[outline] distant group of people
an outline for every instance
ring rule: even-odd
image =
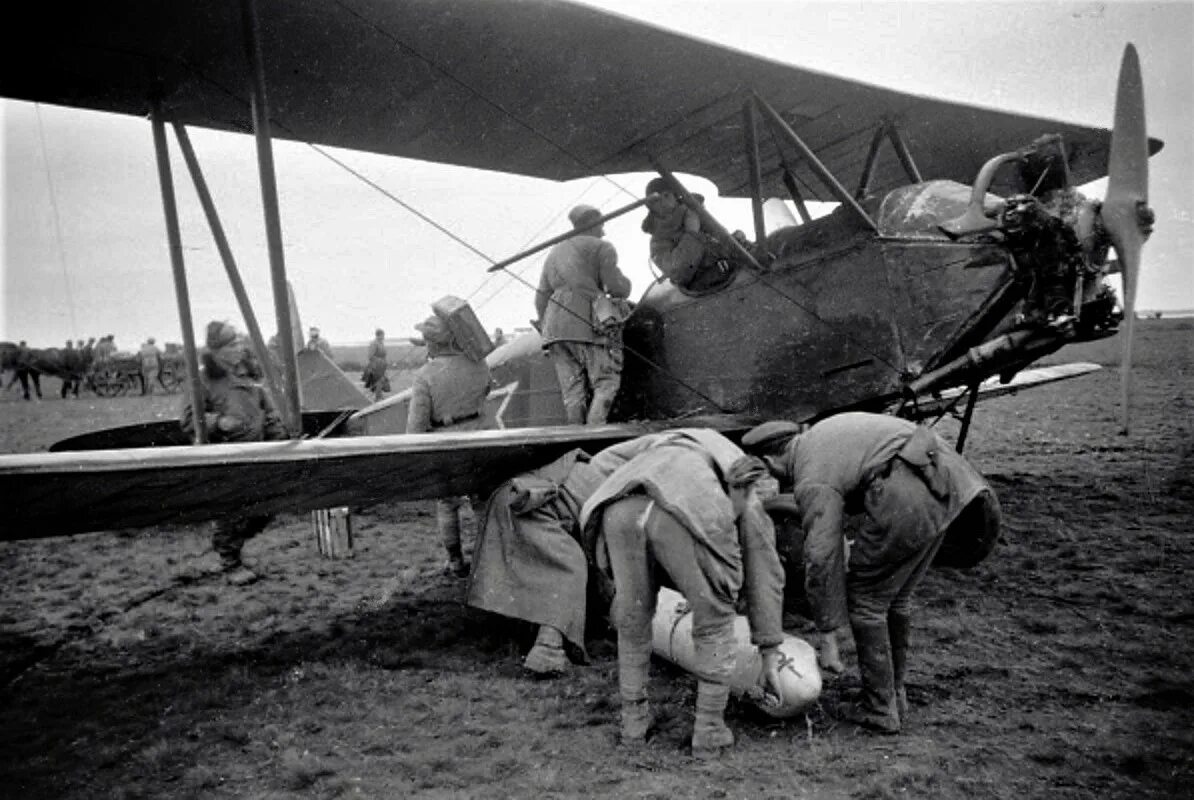
[[[67,339],[62,348],[37,349],[30,348],[24,339],[17,343],[11,366],[13,374],[5,388],[10,389],[19,381],[25,400],[42,399],[40,380],[41,374],[51,374],[61,379],[60,398],[78,397],[81,389],[91,385],[96,373],[112,367],[119,354],[114,335],[110,334],[99,338],[93,337],[85,341]],[[153,394],[154,387],[167,388],[161,381],[163,360],[166,355],[157,345],[154,337],[149,337],[140,347],[137,353],[125,356],[136,364],[136,376],[140,384],[141,394]]]
[[[843,671],[838,638],[847,626],[853,635],[862,687],[855,701],[835,710],[838,716],[873,732],[898,734],[910,718],[907,690],[912,594],[948,536],[972,548],[990,547],[999,527],[999,505],[985,479],[959,454],[928,427],[886,415],[854,412],[835,415],[808,427],[781,420],[758,425],[736,443],[711,429],[687,428],[644,435],[594,453],[576,449],[537,469],[509,478],[489,498],[479,522],[471,566],[465,559],[460,530],[472,507],[468,496],[439,499],[435,516],[449,574],[469,577],[469,605],[536,625],[536,637],[522,664],[537,676],[561,675],[585,656],[586,626],[593,598],[607,604],[616,630],[621,741],[631,746],[645,742],[655,723],[648,692],[653,618],[660,586],[678,589],[690,606],[698,679],[691,751],[699,758],[714,757],[735,742],[724,716],[737,649],[733,629],[738,610],[744,609],[766,682],[778,695],[785,596],[797,596],[819,633],[819,663],[829,674]],[[577,205],[568,216],[577,235],[554,246],[546,258],[536,300],[537,326],[556,369],[568,424],[605,423],[619,386],[622,360],[621,327],[629,313],[630,282],[620,270],[597,208]],[[482,350],[434,306],[434,313],[415,327],[427,349],[427,362],[414,375],[406,431],[423,435],[483,428],[491,378]],[[243,370],[244,348],[231,326],[213,322],[206,333],[204,414],[184,408],[183,427],[202,425],[212,441],[253,441],[286,436],[268,398]],[[652,234],[651,255],[671,279],[694,287],[699,272],[722,269],[690,212],[677,205],[668,185],[651,182],[653,201],[644,229]],[[240,561],[241,547],[269,518],[247,517],[219,523],[212,543],[231,582],[247,582],[255,577]],[[759,487],[769,481],[797,508],[800,524],[780,541]],[[378,329],[369,351],[365,385],[375,387],[385,378],[384,331]],[[308,349],[331,350],[313,328]]]

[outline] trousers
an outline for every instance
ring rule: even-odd
[[[607,550],[615,588],[612,611],[620,642],[624,638],[638,646],[650,647],[652,622],[663,571],[692,607],[692,633],[699,678],[714,683],[727,683],[734,667],[734,646],[735,598],[716,590],[700,568],[696,553],[697,541],[679,521],[644,495],[630,495],[607,505],[603,512],[601,533]]]
[[[564,403],[567,424],[604,424],[620,385],[623,362],[623,351],[619,334],[613,334],[608,344],[571,341],[552,342],[548,348],[554,364]]]

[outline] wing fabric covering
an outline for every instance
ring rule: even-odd
[[[1024,370],[1018,373],[1010,381],[1002,382],[999,376],[993,376],[983,381],[978,388],[978,399],[982,401],[1036,387],[1089,374],[1103,369],[1099,365],[1086,362],[1073,362]],[[923,418],[941,413],[953,403],[966,389],[962,387],[954,387],[933,395],[918,398],[916,406],[916,418]]]
[[[0,519],[0,540],[28,539],[92,531],[199,522],[233,514],[273,514],[347,505],[357,507],[378,502],[415,500],[466,494],[486,495],[504,479],[542,465],[578,446],[593,453],[614,443],[666,427],[661,424],[572,426],[495,431],[367,437],[0,456],[0,495],[5,501],[5,512]],[[712,424],[725,432],[746,430],[741,421]]]
[[[275,137],[557,180],[651,169],[652,154],[675,171],[706,176],[727,196],[749,196],[741,121],[743,104],[752,90],[776,108],[838,178],[849,183],[861,172],[876,125],[883,118],[896,119],[924,177],[970,182],[986,157],[1025,145],[1044,132],[1064,133],[1078,184],[1106,174],[1109,132],[924,98],[769,61],[603,11],[555,0],[258,0]],[[233,131],[250,130],[239,4],[221,0],[34,3],[29,24],[5,26],[0,96],[143,116],[150,96],[160,93],[165,109],[182,123]],[[880,191],[908,182],[895,157],[881,158],[871,188]],[[804,166],[795,173],[807,199],[834,199]],[[764,195],[785,195],[777,166],[765,178]],[[776,165],[774,140],[762,137],[764,163]]]

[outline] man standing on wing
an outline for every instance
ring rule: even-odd
[[[546,258],[535,302],[542,342],[554,361],[568,424],[601,424],[605,422],[620,384],[623,359],[621,331],[617,324],[606,326],[594,318],[593,304],[600,296],[623,301],[630,295],[631,283],[618,267],[616,249],[605,239],[598,209],[580,204],[569,212],[569,218],[575,230],[584,232],[552,247]]]

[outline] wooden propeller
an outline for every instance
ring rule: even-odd
[[[1134,45],[1128,44],[1124,51],[1119,75],[1108,169],[1108,190],[1102,206],[1101,217],[1121,264],[1123,288],[1123,309],[1125,321],[1121,366],[1121,417],[1123,434],[1129,433],[1132,347],[1135,318],[1135,302],[1142,248],[1152,229],[1152,213],[1148,206],[1148,141],[1146,128],[1143,89],[1138,55]]]

